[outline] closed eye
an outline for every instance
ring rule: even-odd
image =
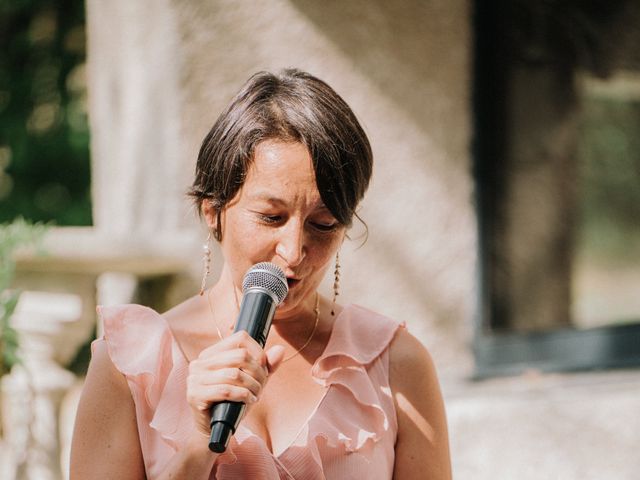
[[[312,222],[310,222],[311,226],[317,230],[323,232],[331,232],[337,229],[338,227],[338,223],[327,224]]]
[[[337,230],[340,224],[336,221],[328,223],[322,222],[314,222],[310,221],[306,224],[315,230],[322,233],[328,233]],[[281,215],[261,213],[259,212],[254,212],[261,223],[268,225],[277,225],[283,223],[286,219]]]
[[[283,218],[279,215],[271,215],[259,213],[257,213],[259,219],[263,222],[267,224],[275,224],[279,223],[282,219]]]

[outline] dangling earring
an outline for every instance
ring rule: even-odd
[[[335,317],[335,308],[337,296],[339,295],[339,289],[340,271],[339,254],[337,251],[335,261],[334,279],[333,290],[333,298],[331,311],[331,315]]]
[[[203,275],[199,294],[201,297],[204,293],[207,279],[210,273],[211,254],[211,250],[210,245],[212,235],[210,230],[206,240],[203,246]]]

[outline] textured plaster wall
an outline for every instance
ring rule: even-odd
[[[469,349],[465,344],[474,302],[475,231],[470,168],[470,83],[470,13],[467,1],[351,1],[275,0],[267,2],[239,1],[174,1],[171,5],[176,22],[180,71],[182,166],[191,173],[201,140],[212,123],[241,84],[255,71],[296,67],[309,71],[330,83],[353,108],[370,137],[375,155],[374,179],[360,213],[369,226],[369,237],[363,247],[357,237],[364,229],[357,225],[342,253],[342,303],[356,302],[403,320],[430,348],[441,371],[459,370],[467,364]],[[332,279],[326,279],[324,291],[330,295]]]

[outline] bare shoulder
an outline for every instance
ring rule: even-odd
[[[405,366],[418,363],[425,367],[432,368],[435,375],[435,369],[430,355],[427,349],[420,341],[404,328],[399,328],[390,345],[390,364],[392,369],[398,369]]]
[[[390,383],[398,418],[398,435],[396,443],[396,458],[394,470],[394,478],[411,479],[451,479],[448,435],[445,411],[436,370],[431,356],[421,342],[404,329],[399,329],[390,346]]]
[[[390,345],[390,384],[395,397],[412,398],[427,398],[431,397],[440,398],[440,389],[436,369],[432,358],[428,350],[421,342],[405,329],[399,329]]]
[[[105,341],[98,341],[95,346],[78,408],[74,430],[71,453],[70,478],[108,478],[137,479],[145,477],[137,430],[135,408],[126,379],[114,366],[109,356]]]

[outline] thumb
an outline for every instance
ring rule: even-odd
[[[284,346],[280,345],[276,345],[271,347],[265,352],[267,357],[267,367],[270,374],[276,371],[279,366],[284,358],[284,354],[285,350]]]

